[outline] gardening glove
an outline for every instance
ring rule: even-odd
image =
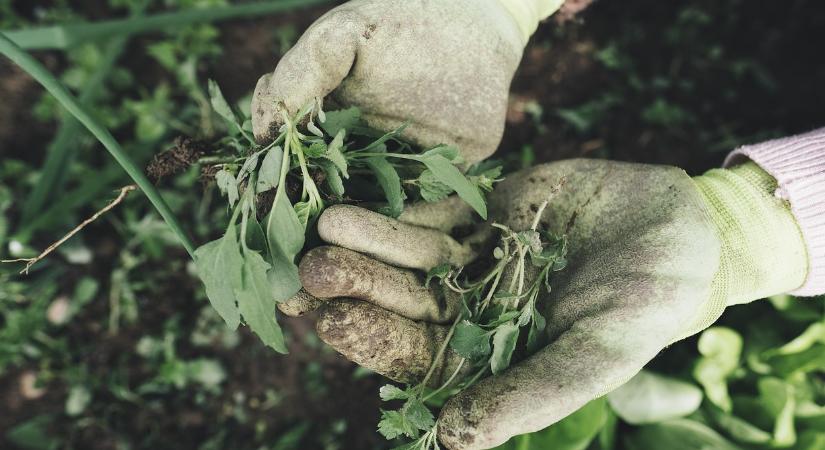
[[[273,72],[260,78],[255,89],[251,107],[253,131],[257,141],[273,141],[284,121],[306,106],[327,99],[335,108],[359,107],[367,126],[380,130],[390,131],[409,121],[402,137],[425,149],[442,144],[457,145],[468,164],[484,159],[495,151],[503,133],[509,87],[527,41],[539,22],[557,9],[564,0],[353,0],[330,11],[313,24],[290,51],[285,54]]]
[[[538,166],[507,177],[489,197],[492,219],[517,231],[529,229],[539,207],[553,187],[566,180],[541,217],[539,228],[569,237],[568,267],[551,278],[552,292],[540,298],[540,308],[547,320],[545,347],[496,376],[488,377],[447,401],[438,420],[438,438],[448,449],[487,449],[503,443],[512,436],[543,429],[627,381],[665,347],[712,324],[727,306],[797,289],[805,281],[808,262],[802,236],[786,202],[773,196],[777,182],[753,163],[747,163],[728,170],[714,170],[693,180],[678,168],[592,160],[570,160]],[[319,218],[320,237],[337,247],[322,247],[307,253],[299,268],[305,289],[319,298],[331,298],[323,309],[316,327],[321,338],[351,360],[404,383],[421,379],[446,336],[449,319],[456,314],[456,299],[442,293],[437,286],[424,287],[420,271],[441,263],[461,264],[480,253],[478,244],[460,244],[444,232],[453,224],[466,223],[473,213],[450,200],[444,209],[432,204],[429,223],[424,213],[398,221],[352,206],[331,207]],[[460,357],[449,353],[435,375],[450,374]]]

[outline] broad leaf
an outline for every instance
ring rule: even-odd
[[[730,412],[732,406],[727,387],[727,378],[732,375],[738,366],[742,348],[742,338],[737,332],[731,329],[722,327],[713,327],[703,331],[698,343],[699,351],[703,356],[697,363],[693,371],[694,378],[702,385],[709,400],[725,411]]]
[[[240,286],[242,279],[241,268],[243,264],[243,259],[240,253],[235,226],[231,225],[224,236],[219,239],[208,243],[195,250],[195,265],[199,276],[205,286],[207,296],[211,304],[226,323],[229,328],[233,330],[238,327],[240,320],[240,314],[236,303],[235,288]]]
[[[477,325],[467,320],[462,320],[457,326],[449,345],[456,353],[465,358],[472,360],[477,360],[485,357],[490,354],[491,350],[490,343],[490,334]]]
[[[703,396],[702,390],[695,385],[643,370],[624,385],[610,393],[607,397],[611,406],[618,416],[628,423],[636,425],[654,423],[686,416],[696,411],[700,406]]]
[[[592,401],[570,415],[553,425],[543,430],[528,434],[517,436],[494,450],[585,450],[605,425],[609,416],[609,411],[603,397]],[[661,447],[650,447],[650,449],[657,449]]]
[[[288,262],[294,262],[296,256],[303,248],[305,237],[305,229],[297,215],[289,200],[283,191],[279,191],[273,202],[273,206],[266,220],[265,229],[270,250],[273,254],[279,252]]]
[[[265,156],[258,171],[258,175],[256,188],[256,192],[260,193],[277,187],[279,183],[283,160],[283,150],[276,146],[268,151]]]
[[[283,335],[275,315],[275,301],[273,300],[267,273],[270,267],[259,254],[253,251],[247,251],[244,255],[242,273],[242,284],[235,291],[240,311],[245,321],[264,343],[280,353],[287,353]]]
[[[361,125],[361,112],[356,106],[345,110],[325,112],[325,120],[321,125],[325,132],[332,136],[336,136],[341,130],[350,130]]]
[[[509,367],[512,355],[515,349],[519,334],[519,326],[508,322],[497,327],[493,336],[493,348],[492,355],[490,359],[490,363],[493,374],[498,374]]]

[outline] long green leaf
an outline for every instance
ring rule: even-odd
[[[448,159],[441,155],[436,153],[422,156],[418,159],[427,166],[437,180],[451,188],[480,215],[483,219],[487,220],[487,212],[486,203],[478,188],[471,183]]]
[[[174,215],[157,190],[151,183],[144,174],[126,154],[108,130],[97,122],[78,102],[54,76],[35,59],[7,38],[4,34],[0,32],[0,52],[18,65],[42,85],[79,121],[98,139],[115,159],[124,169],[144,193],[176,235],[189,254],[194,257],[194,247],[178,222]]]
[[[245,17],[253,17],[323,4],[332,2],[329,0],[281,0],[277,1],[238,4],[229,6],[187,10],[178,12],[158,14],[137,19],[132,18],[91,23],[79,23],[11,31],[5,31],[9,39],[24,49],[57,49],[64,50],[84,42],[103,39],[109,37],[177,28],[194,23],[206,23]]]
[[[41,211],[46,203],[62,190],[70,164],[78,148],[77,136],[83,129],[83,125],[68,114],[61,119],[57,133],[47,149],[47,155],[41,171],[41,177],[25,201],[20,222],[28,223]],[[100,96],[104,83],[122,52],[127,41],[126,37],[120,37],[109,43],[106,48],[100,64],[84,86],[78,98],[81,105],[88,108]]]
[[[368,157],[365,162],[374,173],[378,182],[384,192],[389,205],[389,215],[393,217],[397,217],[402,213],[404,196],[400,178],[394,167],[383,157]]]

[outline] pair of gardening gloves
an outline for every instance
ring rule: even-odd
[[[547,319],[545,347],[500,374],[483,380],[448,401],[439,416],[438,439],[451,450],[490,449],[513,436],[545,428],[633,377],[666,346],[710,326],[727,306],[793,290],[805,282],[808,264],[803,238],[786,202],[775,197],[776,181],[752,162],[692,178],[679,168],[595,160],[568,160],[541,165],[507,176],[489,196],[490,220],[519,231],[529,229],[541,204],[555,192],[540,220],[541,229],[569,237],[568,267],[552,277],[552,292],[540,298],[539,309]],[[259,79],[252,105],[254,134],[259,140],[271,139],[280,127],[282,112],[292,114],[310,102],[322,99],[329,105],[360,108],[368,126],[389,131],[410,120],[404,138],[425,148],[448,143],[459,147],[467,163],[477,162],[493,154],[502,137],[509,87],[527,40],[540,21],[559,7],[560,0],[352,0],[328,13],[313,24],[272,73]],[[457,197],[439,203],[412,205],[396,220],[355,206],[331,206],[318,220],[319,235],[330,245],[311,250],[299,264],[305,292],[280,306],[283,312],[297,316],[322,304],[317,329],[320,337],[347,358],[399,382],[421,381],[460,309],[460,299],[435,282],[425,287],[423,273],[440,264],[494,263],[490,251],[497,236]],[[433,378],[450,374],[460,357],[449,352]],[[452,231],[475,223],[478,231],[462,241],[451,236]]]

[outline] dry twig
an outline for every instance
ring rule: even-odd
[[[118,196],[103,208],[87,219],[80,224],[60,239],[52,244],[37,256],[33,258],[22,258],[10,260],[0,260],[0,262],[5,263],[26,262],[26,266],[20,271],[20,274],[28,274],[29,269],[36,263],[48,255],[88,225],[96,220],[101,216],[122,202],[129,193],[137,189],[137,185],[128,185],[121,188]]]

